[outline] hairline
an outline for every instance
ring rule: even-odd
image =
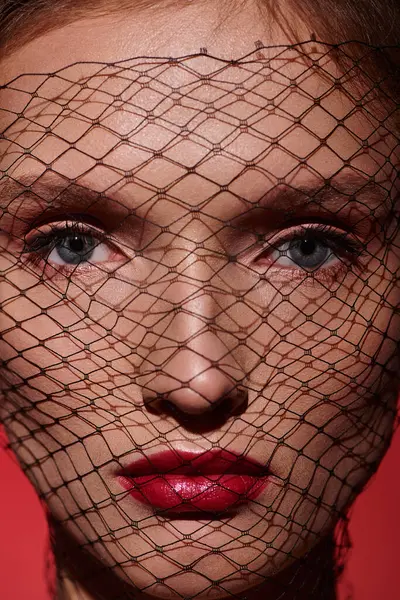
[[[3,29],[3,43],[0,37],[0,61],[10,58],[15,51],[19,50],[28,44],[45,35],[63,28],[84,19],[94,19],[121,14],[131,13],[135,11],[164,11],[171,7],[183,6],[187,5],[187,0],[133,0],[75,0],[57,0],[58,6],[56,11],[50,6],[34,7],[34,10],[22,12],[19,19]]]

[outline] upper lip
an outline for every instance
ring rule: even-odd
[[[269,472],[266,466],[251,458],[220,448],[216,448],[199,454],[184,450],[174,450],[170,449],[153,454],[144,456],[118,471],[117,475],[136,477],[159,474],[188,475],[221,474],[243,474],[257,476],[266,476]]]

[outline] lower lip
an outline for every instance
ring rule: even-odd
[[[268,482],[268,476],[260,477],[234,474],[202,475],[167,475],[155,474],[136,477],[119,476],[118,479],[122,486],[129,492],[130,496],[154,508],[176,513],[201,511],[212,512],[224,511],[253,500],[264,490]]]

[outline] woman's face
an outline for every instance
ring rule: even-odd
[[[4,82],[15,80],[0,91],[2,202],[0,267],[2,384],[1,416],[20,462],[56,520],[61,521],[76,541],[101,561],[138,589],[159,598],[218,598],[248,590],[301,557],[329,531],[382,456],[390,437],[399,384],[399,239],[395,210],[398,144],[386,118],[390,112],[370,95],[360,102],[349,75],[336,86],[337,68],[325,46],[308,44],[304,53],[315,61],[312,67],[276,24],[268,28],[254,7],[220,22],[214,2],[175,10],[102,17],[65,26],[31,42],[3,61]],[[170,450],[182,457],[225,451],[198,472],[169,472],[159,453]],[[154,461],[161,474],[130,471],[124,481],[117,474],[142,457]],[[235,468],[237,455],[259,463],[268,471],[249,476],[244,463]],[[208,52],[180,60],[137,58],[114,65],[112,61],[146,56],[183,57],[206,47]],[[283,46],[254,51],[255,41]],[[236,59],[255,51],[247,61],[225,62],[212,58]],[[127,493],[126,482],[138,492]]]

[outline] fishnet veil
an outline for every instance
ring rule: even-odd
[[[349,547],[346,511],[376,469],[393,436],[399,387],[399,310],[398,102],[390,78],[370,79],[368,67],[386,49],[361,44],[347,43],[335,46],[312,41],[290,46],[257,46],[253,53],[233,61],[212,57],[203,48],[199,54],[177,58],[141,57],[115,63],[81,62],[50,73],[22,74],[0,87],[1,169],[1,415],[12,449],[47,509],[52,530],[52,546],[58,570],[81,576],[97,598],[331,598]],[[64,597],[55,584],[49,562],[49,584],[54,598]],[[333,530],[339,522],[343,525],[334,545]]]

